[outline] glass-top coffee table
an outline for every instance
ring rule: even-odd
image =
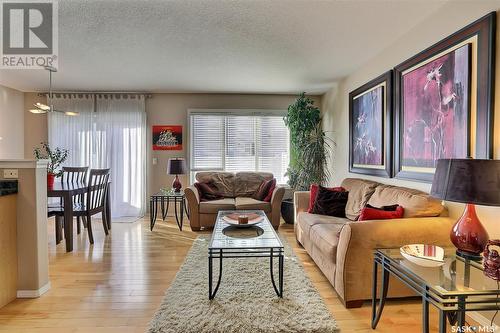
[[[445,248],[444,266],[430,268],[417,265],[404,258],[401,254],[399,248],[392,249],[379,249],[374,251],[374,261],[372,291],[372,328],[375,329],[382,313],[387,295],[389,283],[389,275],[395,276],[422,297],[423,307],[423,314],[422,319],[423,327],[422,332],[429,332],[429,303],[439,310],[439,333],[446,333],[447,319],[451,326],[456,325],[462,329],[465,325],[465,311],[485,311],[500,310],[500,292],[497,282],[483,274],[482,263],[457,256],[455,248]],[[382,268],[379,305],[377,310],[377,277],[378,265]]]
[[[240,210],[238,211],[219,211],[208,248],[209,288],[209,299],[213,299],[217,292],[221,282],[223,263],[223,259],[239,259],[260,257],[269,259],[271,281],[274,289],[279,298],[283,296],[284,247],[277,234],[265,214],[262,210]],[[223,219],[224,216],[235,213],[243,215],[252,214],[256,214],[261,215],[262,221],[254,226],[246,228],[239,228],[232,226]],[[213,286],[213,259],[219,259],[219,273],[215,289]],[[275,258],[278,258],[278,283],[276,283],[274,276],[273,262]]]

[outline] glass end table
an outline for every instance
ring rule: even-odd
[[[372,328],[375,329],[381,316],[387,296],[390,275],[397,278],[422,297],[423,309],[422,321],[423,327],[422,332],[429,332],[429,303],[439,310],[439,333],[446,333],[447,322],[462,328],[466,325],[465,316],[466,311],[493,311],[500,310],[500,292],[497,281],[484,275],[481,261],[474,261],[457,256],[455,248],[445,248],[444,266],[430,268],[417,265],[404,258],[401,254],[399,248],[392,249],[378,249],[374,251],[374,261],[372,283]],[[380,298],[377,306],[378,266],[381,270],[381,282],[379,288]]]
[[[158,210],[158,204],[160,204],[162,221],[164,221],[168,214],[168,211],[171,201],[174,205],[176,222],[180,230],[182,231],[184,215],[184,211],[189,219],[189,214],[185,200],[185,196],[184,191],[176,192],[171,189],[161,189],[160,191],[150,196],[150,228],[152,232],[157,218]]]

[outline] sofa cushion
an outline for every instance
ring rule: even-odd
[[[309,204],[307,212],[312,213],[318,191],[320,185],[316,184],[312,184],[311,183],[310,188]],[[332,188],[327,188],[328,190],[333,191],[345,191],[345,189],[341,187],[330,187]]]
[[[204,172],[198,172],[195,177],[198,182],[205,183],[211,183],[217,188],[217,192],[223,196],[227,198],[227,197],[232,198],[234,197],[234,188],[235,174],[229,172],[208,171]]]
[[[386,185],[380,185],[375,190],[367,203],[373,206],[378,207],[397,204],[404,208],[404,218],[415,217],[433,217],[438,216],[442,213],[444,208],[440,200],[434,198],[424,192],[415,189]]]
[[[342,225],[349,221],[349,219],[330,216],[313,214],[305,212],[302,212],[297,215],[297,219],[296,223],[300,226],[304,234],[304,236],[309,237],[311,228],[316,225],[321,224],[337,224]]]
[[[201,202],[200,201],[199,208],[199,212],[202,213],[216,213],[221,210],[234,210],[236,207],[234,198],[224,198],[224,199]]]
[[[347,203],[348,197],[348,192],[344,191],[332,191],[325,187],[319,186],[319,188],[313,208],[313,212],[311,213],[317,214],[326,215],[345,218],[345,208]]]
[[[268,201],[266,200],[270,193],[271,193],[272,196],[272,191],[274,190],[276,183],[276,179],[274,178],[270,180],[263,180],[257,191],[256,191],[252,197],[253,199],[261,201]]]
[[[272,180],[274,177],[272,173],[262,172],[239,172],[235,174],[234,183],[234,197],[252,197],[259,188],[263,181]]]
[[[263,201],[270,202],[271,202],[273,195],[274,192],[276,188],[277,182],[275,178],[274,177],[271,181],[272,184],[269,190],[267,195],[264,199]]]
[[[367,180],[355,178],[345,178],[342,183],[341,186],[346,189],[349,193],[348,201],[346,207],[346,217],[351,220],[355,221],[359,216],[361,211],[366,205],[368,201],[374,192],[379,183]]]
[[[270,210],[272,210],[270,202],[261,201],[248,197],[236,197],[235,200],[235,206],[237,210],[262,210],[267,213],[272,211]]]
[[[377,220],[392,219],[401,219],[404,215],[404,209],[402,206],[396,205],[396,209],[392,210],[389,210],[381,208],[374,208],[368,205],[364,208],[363,208],[359,217],[357,221]],[[386,207],[392,207],[390,206],[383,206]]]
[[[339,241],[339,233],[343,225],[344,224],[329,223],[331,224],[319,224],[312,227],[310,231],[310,238],[312,242],[319,251],[324,255],[328,257],[335,263],[336,261],[337,246]]]
[[[194,185],[199,193],[200,201],[203,201],[218,200],[223,198],[223,196],[219,194],[217,188],[212,184],[214,183],[204,183],[196,182]]]

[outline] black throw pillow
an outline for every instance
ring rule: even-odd
[[[379,210],[388,211],[396,211],[399,206],[398,204],[385,206],[379,207],[375,207],[371,205],[367,204],[366,207],[375,209]]]
[[[312,213],[315,214],[325,215],[339,217],[346,217],[345,212],[345,208],[347,203],[348,197],[348,192],[346,191],[339,192],[333,191],[319,185],[318,193],[317,194],[315,203],[313,207]]]

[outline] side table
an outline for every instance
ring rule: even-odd
[[[422,332],[429,333],[429,305],[435,306],[439,312],[439,333],[445,333],[448,321],[452,326],[457,325],[460,329],[455,332],[466,332],[462,329],[466,325],[465,316],[466,311],[491,311],[500,310],[500,292],[496,282],[483,274],[482,263],[465,259],[456,255],[456,248],[445,248],[444,265],[432,268],[419,266],[405,259],[400,253],[400,249],[378,249],[374,251],[374,260],[372,290],[372,328],[375,329],[380,319],[386,299],[389,286],[389,276],[392,275],[404,283],[422,298]],[[377,286],[378,266],[381,267],[380,297],[377,309]]]
[[[180,230],[182,231],[183,221],[185,212],[189,219],[189,215],[185,201],[185,195],[183,191],[177,192],[170,190],[163,190],[163,189],[158,192],[150,196],[150,228],[152,232],[156,221],[158,210],[158,204],[160,204],[162,221],[164,221],[167,216],[169,207],[171,202],[174,204],[176,222]]]

